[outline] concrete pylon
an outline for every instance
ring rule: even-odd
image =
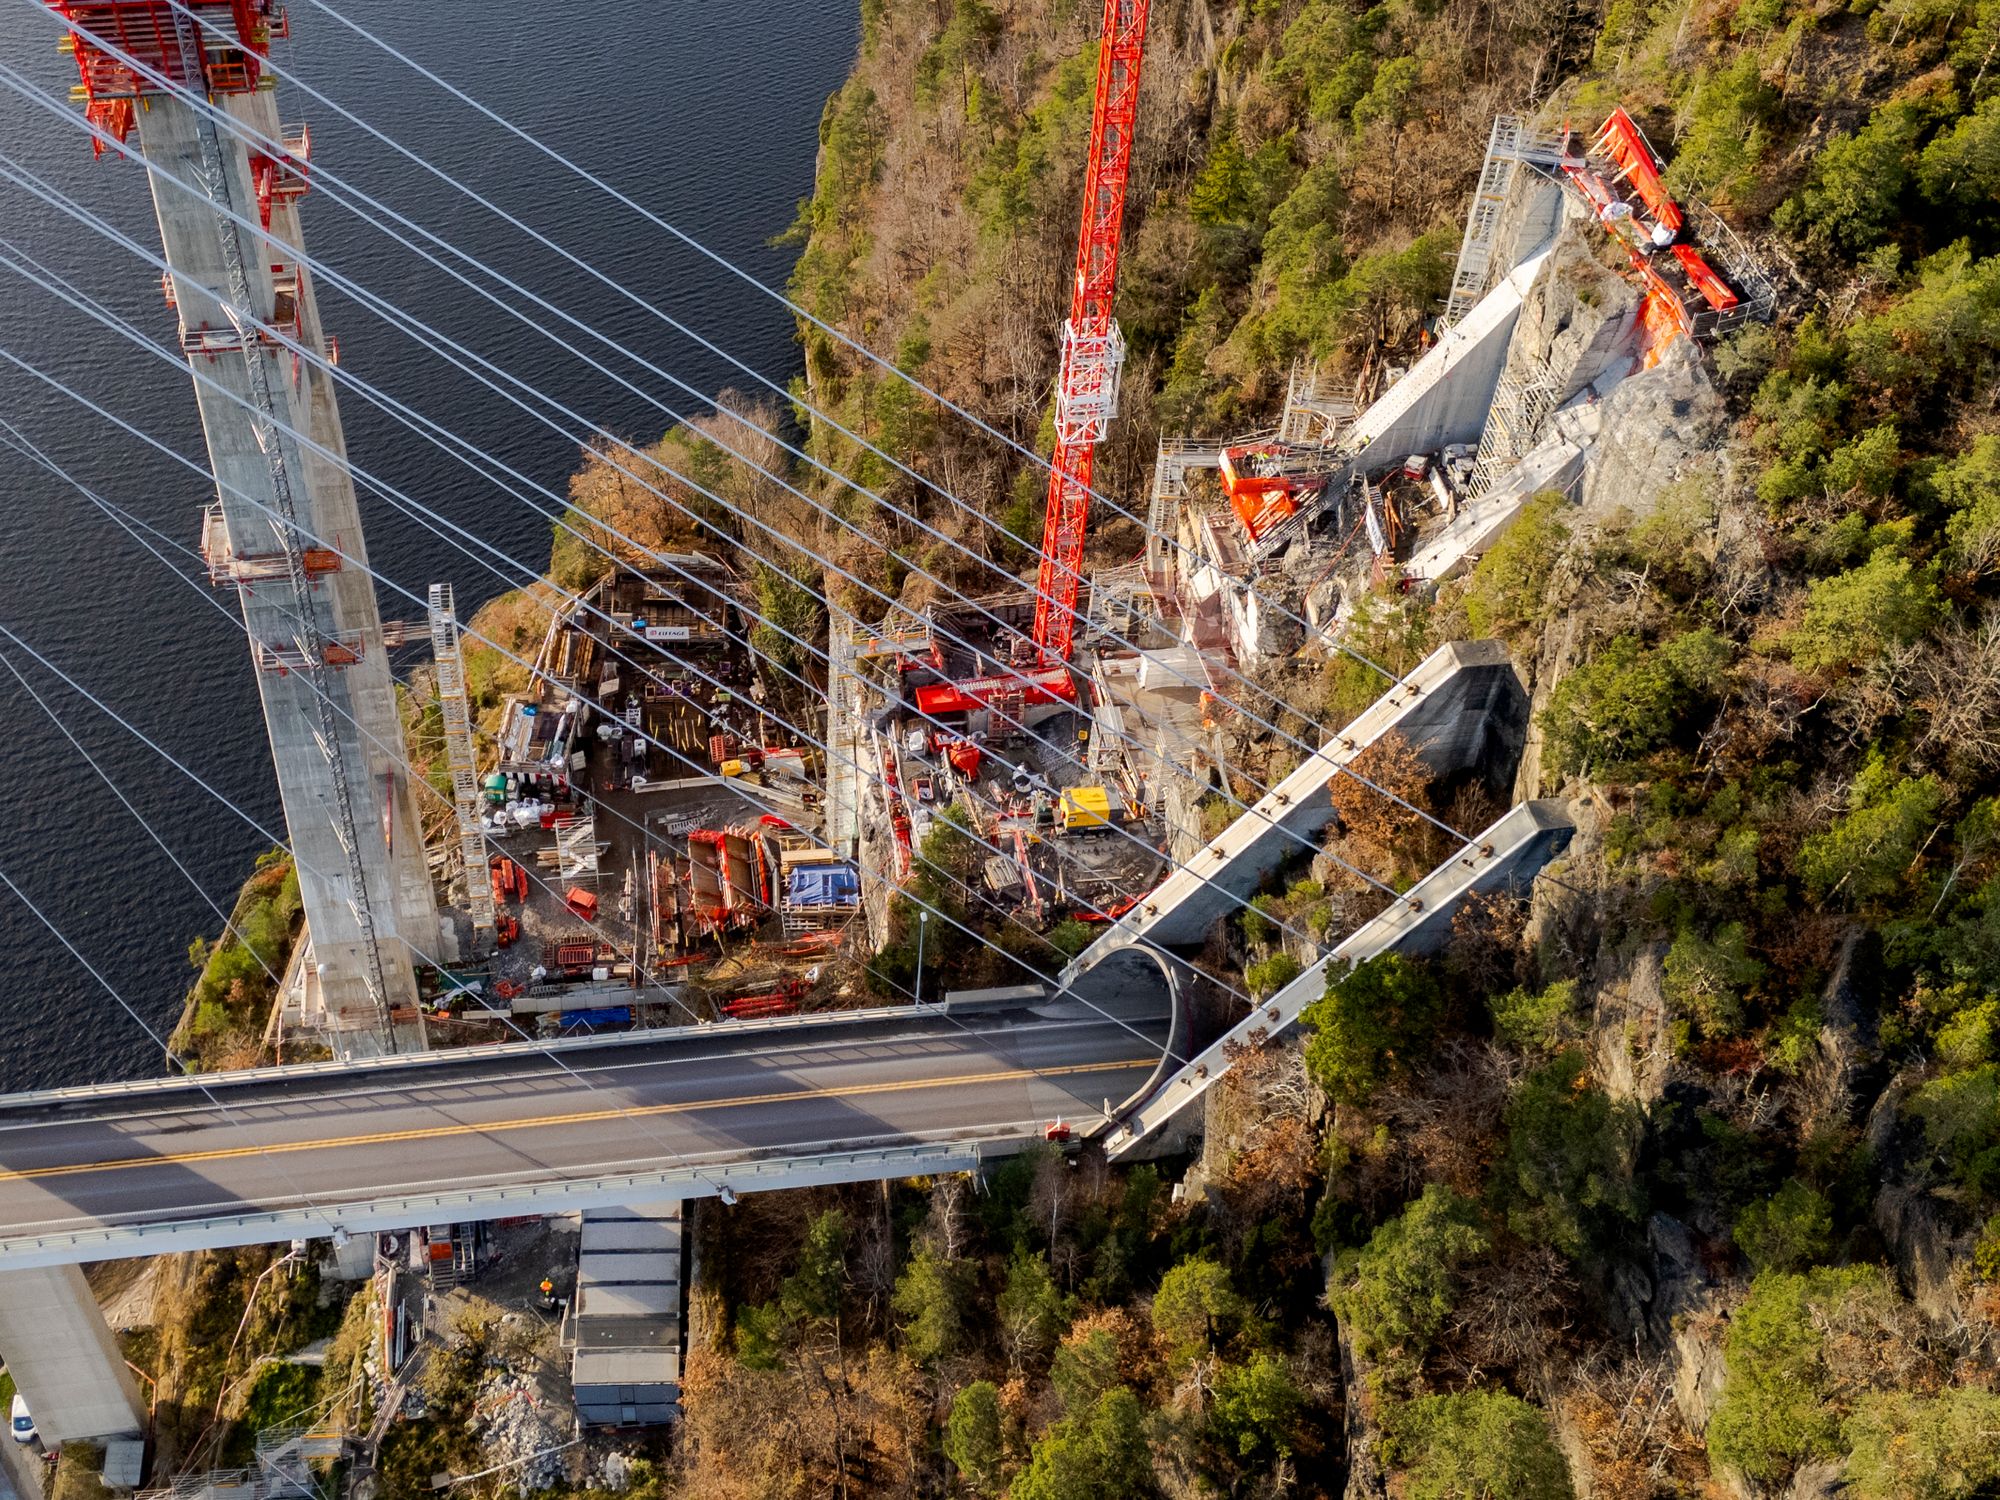
[[[29,1407],[44,1445],[142,1434],[146,1415],[137,1386],[79,1265],[69,1264],[0,1272],[0,1355]]]
[[[152,97],[136,117],[171,283],[190,362],[218,495],[203,537],[211,574],[237,588],[248,631],[330,1036],[337,1052],[375,1051],[387,1011],[413,1011],[417,998],[412,959],[439,953],[439,921],[403,751],[402,733],[331,375],[265,333],[235,327],[244,300],[254,318],[310,350],[327,350],[309,277],[298,259],[302,240],[296,203],[307,182],[305,135],[281,124],[273,91],[211,95],[211,104],[266,140],[286,142],[285,159],[253,158],[244,140],[175,96]],[[305,576],[314,635],[302,635],[299,576]],[[421,1029],[398,1027],[398,1044],[421,1046]],[[287,565],[288,535],[304,562]]]

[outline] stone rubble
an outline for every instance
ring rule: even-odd
[[[574,1435],[572,1414],[547,1403],[530,1377],[504,1370],[490,1370],[482,1381],[473,1408],[473,1419],[490,1465],[519,1465],[511,1471],[514,1483],[524,1493],[540,1492],[567,1481],[570,1451],[566,1446]]]

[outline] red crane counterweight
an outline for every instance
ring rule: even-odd
[[[1149,0],[1106,0],[1071,309],[1063,328],[1055,414],[1056,437],[1042,543],[1034,638],[1046,662],[1067,660],[1073,643],[1095,447],[1115,412],[1125,345],[1112,314]]]

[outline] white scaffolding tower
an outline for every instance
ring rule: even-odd
[[[1454,327],[1491,288],[1495,270],[1493,259],[1502,217],[1523,166],[1551,168],[1561,159],[1561,139],[1530,133],[1521,118],[1502,114],[1494,120],[1485,157],[1469,211],[1456,268],[1439,331]]]
[[[459,839],[467,905],[472,921],[474,954],[482,957],[492,952],[495,944],[495,913],[487,866],[471,721],[453,587],[447,582],[430,586],[428,607],[435,668]]]

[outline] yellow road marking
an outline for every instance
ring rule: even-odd
[[[814,1099],[844,1099],[878,1094],[1123,1070],[1156,1064],[1155,1057],[1042,1069],[1018,1069],[982,1074],[856,1085],[843,1089],[804,1089],[774,1094],[759,1094],[506,1120],[483,1124],[454,1124],[335,1138],[244,1146],[0,1172],[0,1182],[16,1182],[138,1167],[203,1163],[244,1157],[366,1146],[651,1117],[762,1104],[777,1104]]]

